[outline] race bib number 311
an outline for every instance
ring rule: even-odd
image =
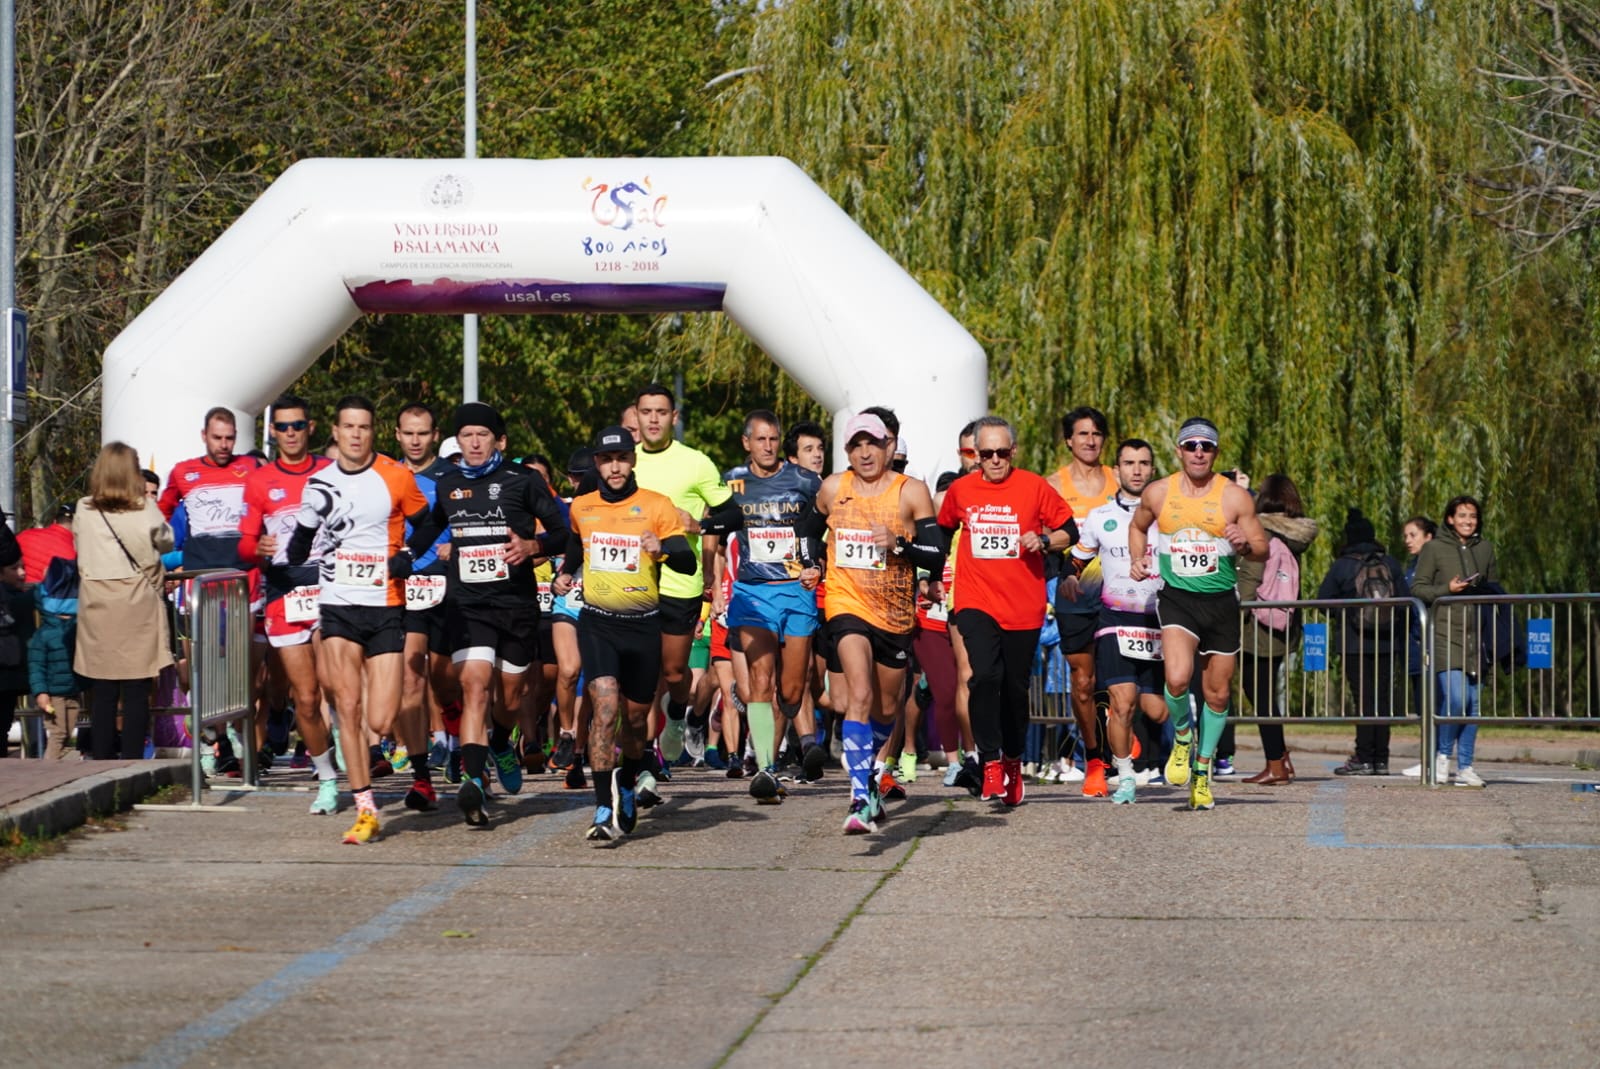
[[[833,531],[832,538],[836,563],[841,567],[859,569],[882,569],[886,567],[886,552],[876,545],[870,530],[840,528]]]

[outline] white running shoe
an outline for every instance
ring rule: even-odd
[[[1485,788],[1485,782],[1475,771],[1472,765],[1458,767],[1455,777],[1455,785],[1459,787],[1478,788]]]
[[[1054,767],[1058,776],[1057,783],[1071,783],[1082,782],[1085,777],[1085,772],[1066,758],[1059,758]]]
[[[1421,778],[1423,766],[1419,763],[1403,769],[1401,774],[1406,777],[1413,778]]]

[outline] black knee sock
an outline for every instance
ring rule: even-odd
[[[607,807],[612,806],[612,778],[615,773],[615,770],[594,770],[593,777],[594,791],[597,805]]]
[[[494,749],[502,752],[509,747],[511,734],[513,729],[494,722],[489,733],[489,745]]]
[[[619,785],[624,789],[632,789],[636,784],[638,772],[645,767],[645,758],[631,758],[623,755],[620,766],[617,772]]]
[[[488,756],[488,749],[485,745],[464,743],[461,748],[464,771],[466,776],[482,780]]]

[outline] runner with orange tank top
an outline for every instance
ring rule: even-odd
[[[849,469],[826,479],[817,497],[817,508],[828,520],[826,612],[834,659],[829,668],[844,676],[843,712],[844,759],[851,778],[851,802],[844,826],[846,834],[874,833],[883,814],[872,771],[875,748],[872,721],[892,725],[898,717],[915,620],[916,568],[941,569],[944,554],[927,485],[890,469],[893,436],[880,417],[865,412],[852,418],[845,429]]]
[[[1177,735],[1165,772],[1167,781],[1175,786],[1190,783],[1190,809],[1211,809],[1215,805],[1210,786],[1212,760],[1226,721],[1235,662],[1242,642],[1234,557],[1243,553],[1253,560],[1266,560],[1269,542],[1248,492],[1213,471],[1219,445],[1218,429],[1209,420],[1194,417],[1183,424],[1177,439],[1180,471],[1145,488],[1131,522],[1128,544],[1131,578],[1137,582],[1150,575],[1146,559],[1149,527],[1157,526],[1157,566],[1164,585],[1158,597],[1165,682],[1164,695]],[[1190,757],[1192,742],[1188,689],[1198,659],[1204,699],[1201,716],[1199,752],[1191,778]]]
[[[1095,679],[1095,636],[1101,581],[1099,558],[1091,560],[1081,575],[1063,574],[1058,583],[1054,606],[1061,641],[1060,648],[1068,663],[1074,719],[1084,744],[1086,763],[1082,791],[1085,796],[1102,797],[1109,793],[1106,776],[1107,764],[1100,714],[1106,702]],[[1072,458],[1047,479],[1078,518],[1116,498],[1118,480],[1114,469],[1100,462],[1109,431],[1106,416],[1094,407],[1082,406],[1069,411],[1062,419],[1062,430]],[[1045,775],[1046,782],[1067,782],[1077,777],[1069,757],[1061,757]]]

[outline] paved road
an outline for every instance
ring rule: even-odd
[[[496,827],[470,830],[452,812],[401,816],[391,795],[383,842],[359,849],[337,843],[348,820],[307,816],[308,793],[234,795],[223,813],[133,812],[126,832],[92,832],[60,854],[0,872],[0,1056],[7,1067],[46,1066],[618,1066],[1062,1065],[1149,1066],[1596,1066],[1600,1058],[1600,795],[1572,791],[1585,774],[1550,768],[1483,766],[1492,788],[1425,790],[1401,779],[1339,781],[1304,758],[1301,781],[1285,789],[1223,785],[1214,813],[1181,812],[1176,790],[1150,790],[1130,809],[1043,787],[1010,814],[943,789],[926,774],[879,837],[843,838],[844,784],[837,772],[776,808],[756,808],[735,784],[710,773],[682,773],[634,836],[605,849],[581,841],[589,799],[544,777],[499,806]]]

